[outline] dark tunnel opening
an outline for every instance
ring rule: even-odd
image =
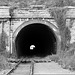
[[[34,24],[30,24],[21,29],[18,34],[15,40],[15,45],[18,58],[23,57],[35,57],[33,56],[38,57],[45,57],[49,55],[56,54],[56,48],[57,42],[56,37],[52,29],[48,26],[44,24],[38,23],[32,23]]]

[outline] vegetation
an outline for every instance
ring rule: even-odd
[[[59,61],[59,63],[62,67],[63,68],[68,69],[72,71],[75,71],[75,44],[74,44],[70,46],[69,50],[64,52],[64,54],[63,59],[62,57]]]
[[[5,56],[4,58],[4,56],[0,54],[0,70],[10,69],[11,68],[11,64],[9,64],[6,58]]]
[[[66,38],[65,37],[66,25],[66,21],[65,14],[66,10],[64,9],[52,9],[52,12],[51,13],[58,25],[61,37],[62,41],[61,42],[61,50],[65,50]]]
[[[0,5],[5,5],[12,6],[16,5],[14,6],[26,7],[27,5],[36,4],[40,4],[38,5],[42,4],[46,4],[44,5],[49,6],[55,7],[54,6],[60,7],[67,6],[75,6],[75,1],[73,0],[0,0]]]
[[[62,68],[68,69],[74,71],[75,71],[75,43],[71,44],[69,43],[71,38],[70,33],[70,31],[66,25],[66,18],[65,17],[66,9],[52,9],[51,15],[53,16],[58,25],[60,31],[61,39],[61,53],[62,51],[61,55],[62,54],[60,59],[59,57],[58,63],[62,65]],[[52,60],[53,59],[53,57],[55,61],[56,57],[55,58],[53,56]],[[57,58],[58,58],[58,57],[57,56]]]
[[[70,33],[67,27],[66,26],[66,18],[65,17],[66,9],[52,9],[51,15],[52,15],[57,23],[59,28],[62,41],[61,42],[61,51],[62,49],[65,53],[63,57],[60,61],[63,62],[60,64],[65,64],[64,68],[65,67],[69,67],[69,64],[73,69],[75,66],[75,60],[72,60],[75,58],[75,54],[71,54],[73,53],[71,52],[75,53],[73,52],[75,48],[75,47],[69,46],[67,43],[68,40],[69,42],[70,38]],[[39,5],[44,4],[48,7],[58,7],[71,6],[75,6],[75,0],[0,0],[0,5],[4,5],[12,7],[15,7],[13,6],[23,8],[29,6],[30,5],[34,5],[32,4],[37,5],[35,4]],[[4,37],[3,35],[2,38],[0,39],[2,39],[0,43],[0,51],[4,51],[5,49],[5,44]],[[5,58],[4,58],[1,54],[0,59],[2,62],[3,64],[3,61],[5,65],[7,63]],[[54,60],[58,61],[59,59],[57,55],[57,57],[55,56],[50,58],[53,60]],[[1,68],[1,63],[0,66]],[[4,33],[2,34],[4,35]],[[65,52],[66,51],[68,52]],[[69,61],[66,61],[67,60]]]

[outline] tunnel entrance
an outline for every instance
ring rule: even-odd
[[[40,23],[34,23],[27,25],[20,30],[16,37],[15,41],[15,45],[18,58],[23,57],[35,57],[33,56],[38,57],[45,57],[49,55],[56,54],[57,53],[56,49],[57,51],[57,40],[53,30],[48,26],[44,24]]]

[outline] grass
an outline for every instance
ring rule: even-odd
[[[0,54],[0,70],[10,69],[11,67],[11,66],[7,60],[7,58]]]

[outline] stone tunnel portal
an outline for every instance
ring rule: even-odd
[[[56,50],[57,42],[56,37],[52,29],[48,26],[44,24],[40,23],[34,23],[30,24],[22,28],[17,35],[15,41],[15,45],[18,58],[23,57],[35,57],[33,56],[38,57],[45,57],[49,55],[56,54],[57,51]]]

